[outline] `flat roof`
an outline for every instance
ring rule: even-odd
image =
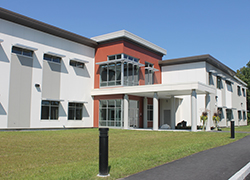
[[[142,38],[132,33],[125,30],[121,30],[119,31],[118,31],[102,35],[93,37],[90,39],[94,40],[99,43],[107,42],[113,40],[123,38],[131,40],[133,42],[140,44],[142,46],[159,53],[162,55],[168,54],[166,53],[168,52],[164,49]]]
[[[34,29],[62,38],[78,43],[88,46],[92,47],[96,47],[97,46],[97,42],[94,42],[96,41],[90,39],[71,32],[64,30],[59,28],[42,22],[28,17],[14,12],[8,10],[0,7],[0,18],[14,23],[28,27]]]
[[[175,65],[180,64],[191,63],[204,61],[209,63],[219,69],[228,74],[232,76],[232,77],[235,76],[236,72],[231,69],[216,59],[210,55],[208,54],[204,54],[206,55],[202,55],[186,57],[181,58],[171,59],[160,61],[159,60],[159,65],[162,66]]]

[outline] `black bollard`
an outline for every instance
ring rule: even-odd
[[[234,121],[231,121],[231,138],[235,138],[235,130]]]
[[[99,172],[98,176],[109,176],[108,171],[108,134],[109,128],[99,128],[99,133],[100,131],[99,138]]]

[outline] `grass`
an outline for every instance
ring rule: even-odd
[[[250,125],[246,126],[235,126],[235,131],[238,132],[250,132]],[[221,128],[223,132],[224,131],[230,131],[231,130],[230,126],[229,128]]]
[[[0,179],[92,179],[101,179],[97,176],[99,165],[99,133],[98,129],[79,129],[77,130],[43,131],[14,131],[0,132]],[[194,132],[173,132],[137,131],[110,129],[109,134],[109,155],[110,175],[107,179],[115,179],[127,176],[186,156],[208,149],[230,143],[244,137],[249,134],[243,133],[236,134],[236,139],[230,139],[230,133]],[[244,131],[250,130],[250,125]]]

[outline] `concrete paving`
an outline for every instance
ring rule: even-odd
[[[197,153],[181,159],[159,166],[136,174],[135,174],[122,179],[126,180],[212,180],[227,180],[240,170],[246,165],[250,162],[250,135],[237,141],[224,146],[219,147]]]

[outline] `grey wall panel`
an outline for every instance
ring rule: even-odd
[[[43,63],[43,74],[42,91],[42,97],[45,98],[56,99],[60,99],[60,76],[61,66],[60,64],[52,63],[48,62],[44,60]]]
[[[13,54],[12,53],[11,57],[11,61],[10,82],[9,105],[8,122],[8,127],[30,127],[30,119],[31,99],[32,77],[32,73],[33,59],[28,57],[20,56]]]

